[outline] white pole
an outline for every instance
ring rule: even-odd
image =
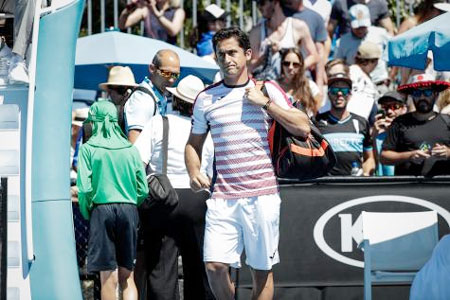
[[[105,0],[100,0],[100,5],[101,21],[101,32],[104,32],[105,30]]]
[[[226,12],[228,12],[227,20],[226,22],[226,26],[229,27],[231,26],[231,2],[230,0],[226,0]]]
[[[87,3],[87,14],[88,21],[87,19],[88,27],[88,35],[91,35],[92,33],[92,0],[88,0]]]
[[[242,31],[244,28],[244,21],[243,17],[244,13],[243,14],[244,10],[244,5],[243,0],[239,0],[239,12],[242,12],[239,15],[239,26]]]
[[[193,10],[192,15],[193,28],[195,28],[197,25],[197,10],[198,10],[197,6],[198,6],[197,0],[193,0],[192,9]]]
[[[118,27],[118,0],[114,0],[114,26],[116,30]]]

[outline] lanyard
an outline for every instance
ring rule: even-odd
[[[163,96],[157,88],[153,85],[148,77],[144,77],[146,78],[144,80],[148,83],[155,95],[158,99],[157,103],[159,111],[162,116],[165,116],[167,113],[167,101],[166,97]]]

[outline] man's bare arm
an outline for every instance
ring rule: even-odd
[[[384,18],[379,21],[380,26],[386,29],[391,36],[394,36],[394,26],[390,17],[389,16],[385,18]]]
[[[316,47],[313,41],[308,27],[306,23],[302,20],[296,19],[295,22],[295,29],[298,35],[297,41],[299,48],[303,45],[306,50],[308,54],[305,59],[305,68],[309,68],[318,62],[320,58],[317,52]]]
[[[263,54],[265,53],[260,53],[260,42],[261,44],[260,37],[260,25],[253,27],[249,34],[249,38],[251,46],[252,52],[252,56],[250,61],[249,68],[250,73],[263,62],[264,57]]]
[[[281,107],[269,99],[268,97],[264,96],[263,92],[257,88],[248,88],[246,91],[246,97],[248,101],[255,105],[262,107],[266,105],[268,113],[288,131],[295,136],[303,137],[307,137],[310,132],[310,124],[309,119],[307,115],[301,111],[295,108],[285,109]]]
[[[204,175],[200,172],[202,152],[203,145],[205,141],[207,134],[199,135],[193,134],[191,133],[185,148],[185,162],[186,166],[190,179],[191,190],[197,191],[203,188],[210,188],[210,180]]]
[[[372,176],[375,170],[375,159],[374,154],[372,150],[369,151],[364,151],[363,154],[363,163],[362,168],[363,166],[363,172],[364,176]]]
[[[398,152],[391,150],[382,150],[381,155],[381,163],[389,165],[393,165],[408,161],[420,162],[424,160],[430,156],[430,155],[421,150],[417,150],[402,152]]]
[[[142,8],[137,8],[132,11],[129,11],[126,7],[121,13],[119,19],[119,27],[122,31],[136,24],[145,18],[148,13],[148,8],[146,7],[140,7]]]
[[[130,129],[128,133],[128,140],[133,144],[134,144],[141,132],[141,130],[137,129]]]

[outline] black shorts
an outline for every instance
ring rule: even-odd
[[[90,224],[90,234],[88,246],[87,271],[92,272],[115,270],[118,266],[123,267],[129,270],[133,270],[135,264],[137,240],[137,230],[139,222],[138,212],[135,204],[115,203],[113,204],[104,204],[95,206],[91,213]]]

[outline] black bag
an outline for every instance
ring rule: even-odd
[[[310,121],[311,132],[306,139],[301,137],[296,137],[291,134],[280,124],[274,120],[268,134],[268,139],[273,166],[277,177],[282,178],[305,180],[313,179],[324,176],[333,168],[336,163],[336,155],[326,139],[321,134],[318,128]],[[255,86],[260,89],[265,96],[269,97],[263,82],[258,81]]]
[[[169,127],[168,120],[166,116],[162,116],[163,124],[163,144],[162,146],[163,150],[162,161],[163,159],[162,174],[153,173],[147,174],[147,179],[149,191],[148,197],[144,201],[139,208],[142,210],[149,210],[157,208],[170,211],[176,207],[178,203],[178,197],[177,193],[174,188],[173,188],[167,175],[167,168],[168,146],[168,135]]]
[[[281,178],[297,179],[302,180],[309,180],[324,176],[333,168],[336,162],[336,157],[334,152],[326,139],[321,134],[317,127],[311,123],[311,132],[307,138],[296,137],[291,134],[278,123],[275,120],[269,131],[269,143],[274,167],[276,175]]]

